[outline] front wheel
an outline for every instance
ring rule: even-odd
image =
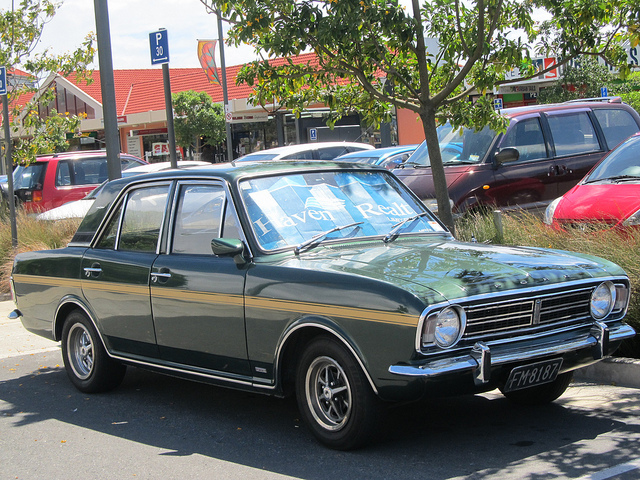
[[[113,360],[107,354],[94,326],[82,311],[74,310],[67,318],[64,324],[62,335],[62,353],[66,371],[69,378],[77,389],[86,393],[92,393],[108,391],[118,386],[123,380],[127,367]]]
[[[305,349],[298,366],[296,381],[296,394],[299,408],[306,423],[320,442],[331,448],[342,450],[347,450],[359,447],[371,440],[379,419],[380,403],[371,388],[362,370],[348,350],[334,339],[327,337],[320,337],[310,342]]]
[[[568,372],[557,376],[555,380],[549,383],[510,392],[502,392],[505,397],[517,404],[530,406],[546,404],[552,402],[561,396],[567,389],[572,379],[572,372]]]

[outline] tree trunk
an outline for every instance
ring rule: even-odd
[[[438,209],[438,216],[443,223],[447,226],[451,233],[455,235],[455,228],[444,169],[442,159],[437,133],[435,110],[428,109],[421,113],[420,117],[423,123],[424,132],[430,161],[431,169]]]

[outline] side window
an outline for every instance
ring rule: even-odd
[[[343,154],[347,153],[347,149],[341,145],[337,147],[327,147],[318,149],[318,156],[320,160],[331,160]]]
[[[211,240],[219,237],[234,238],[240,238],[234,214],[225,215],[227,204],[225,191],[220,185],[184,185],[180,188],[176,213],[172,252],[176,253],[197,254],[212,254],[211,247]]]
[[[501,148],[510,147],[516,148],[519,152],[519,161],[525,161],[549,158],[548,157],[540,122],[540,119],[536,117],[519,121],[509,129],[501,144]]]
[[[609,149],[613,148],[622,141],[639,130],[637,123],[628,111],[621,109],[602,109],[598,108],[593,110],[596,117],[602,129]]]
[[[57,166],[55,186],[66,186],[71,185],[71,171],[69,163],[65,161],[60,161]]]
[[[109,223],[103,235],[95,247],[102,249],[115,249],[117,237],[118,229],[120,221],[122,210],[122,206],[120,206],[114,214]]]
[[[288,160],[292,159],[307,160],[312,160],[314,159],[312,150],[306,150],[308,151],[304,151],[292,154],[282,157],[283,159]]]
[[[548,121],[551,131],[557,156],[561,156],[574,155],[597,151],[601,150],[594,128],[588,115],[585,111],[572,113],[548,116]]]
[[[161,185],[134,190],[128,195],[123,218],[118,249],[127,251],[148,252],[155,252],[158,244],[159,235],[166,208],[169,186]]]

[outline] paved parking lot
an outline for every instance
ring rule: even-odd
[[[26,333],[18,322],[6,320],[6,313],[0,311],[0,479],[64,479],[75,478],[196,479],[227,478],[231,479],[330,478],[373,479],[553,479],[629,480],[640,478],[640,389],[575,382],[560,400],[549,406],[526,409],[513,406],[496,391],[481,395],[431,401],[393,409],[372,447],[349,453],[332,451],[318,445],[300,422],[295,402],[239,392],[130,369],[122,386],[109,394],[85,395],[74,389],[66,376],[57,344]]]

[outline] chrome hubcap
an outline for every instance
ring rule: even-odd
[[[68,355],[71,367],[74,373],[79,379],[84,380],[91,375],[94,363],[93,346],[91,337],[87,329],[81,324],[75,324],[70,329],[67,342]]]
[[[349,381],[343,369],[336,361],[329,357],[319,357],[312,362],[307,372],[305,389],[307,403],[315,420],[325,429],[335,431],[340,430],[348,421],[352,407],[352,396]]]

